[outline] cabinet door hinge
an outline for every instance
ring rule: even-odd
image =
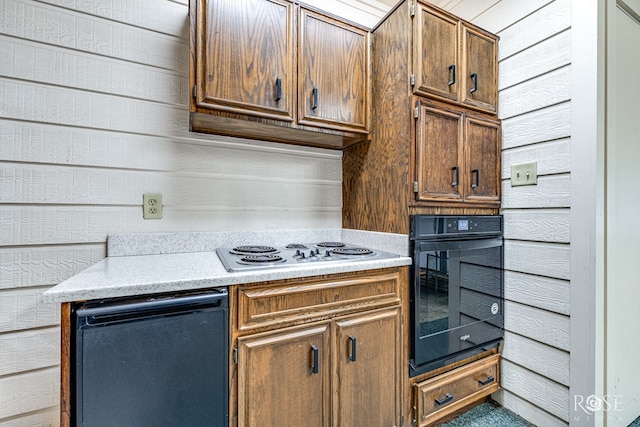
[[[413,113],[414,117],[414,119],[418,119],[419,117],[419,108],[417,105],[414,109]]]
[[[238,365],[238,347],[234,347],[233,352],[233,360],[234,364]]]
[[[411,75],[410,78],[410,84],[411,86],[415,86],[415,75]]]
[[[418,181],[414,181],[413,185],[413,189],[414,193],[418,193],[419,190],[418,185],[419,185]]]
[[[410,12],[410,16],[413,18],[415,15],[415,3],[412,3],[411,5]]]
[[[192,91],[192,96],[195,98],[197,98],[197,87],[198,86],[194,85]]]

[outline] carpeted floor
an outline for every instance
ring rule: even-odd
[[[492,402],[488,402],[480,405],[440,426],[441,427],[536,427],[514,413]],[[629,427],[640,427],[640,416],[628,426]]]
[[[459,416],[440,426],[441,427],[536,427],[514,413],[492,402],[481,404]]]

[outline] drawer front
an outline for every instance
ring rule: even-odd
[[[500,389],[499,382],[499,361],[500,355],[496,354],[461,367],[415,385],[416,424],[421,427],[427,426],[440,419]]]
[[[332,280],[328,278],[277,285],[253,286],[240,287],[238,291],[238,328],[239,332],[259,330],[265,330],[330,318],[338,315],[381,307],[400,304],[400,270],[394,270],[388,273],[361,274],[352,278],[340,278]]]

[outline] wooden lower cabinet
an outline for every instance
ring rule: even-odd
[[[369,426],[399,426],[400,414],[400,390],[401,380],[399,373],[402,357],[400,335],[401,320],[399,308],[391,308],[346,319],[336,321],[336,337],[334,343],[335,374],[334,378],[337,401],[333,403],[334,413],[334,421],[332,425],[344,427]]]
[[[252,427],[281,426],[328,426],[330,418],[329,406],[325,403],[331,399],[330,380],[330,324],[325,323],[311,327],[285,331],[254,338],[238,339],[238,374],[239,390],[238,408],[239,426]]]
[[[425,427],[433,424],[495,392],[500,388],[499,368],[500,354],[494,354],[419,383],[414,385],[414,398],[416,427]]]
[[[408,296],[405,292],[408,276],[408,266],[384,269],[241,285],[230,287],[230,318],[233,354],[230,366],[230,427],[249,427],[317,426],[322,427],[401,427],[406,420],[407,408],[407,341],[403,330],[408,314],[403,310]]]
[[[387,427],[400,426],[400,408],[401,320],[399,307],[391,307],[300,327],[290,327],[280,331],[251,335],[238,339],[238,427],[320,426],[351,427]]]

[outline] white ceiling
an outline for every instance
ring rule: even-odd
[[[375,26],[380,20],[394,5],[398,3],[398,0],[302,0],[303,2],[327,11],[334,14],[369,27]],[[449,11],[462,18],[471,21],[478,16],[489,9],[496,6],[501,0],[429,0],[430,3]]]

